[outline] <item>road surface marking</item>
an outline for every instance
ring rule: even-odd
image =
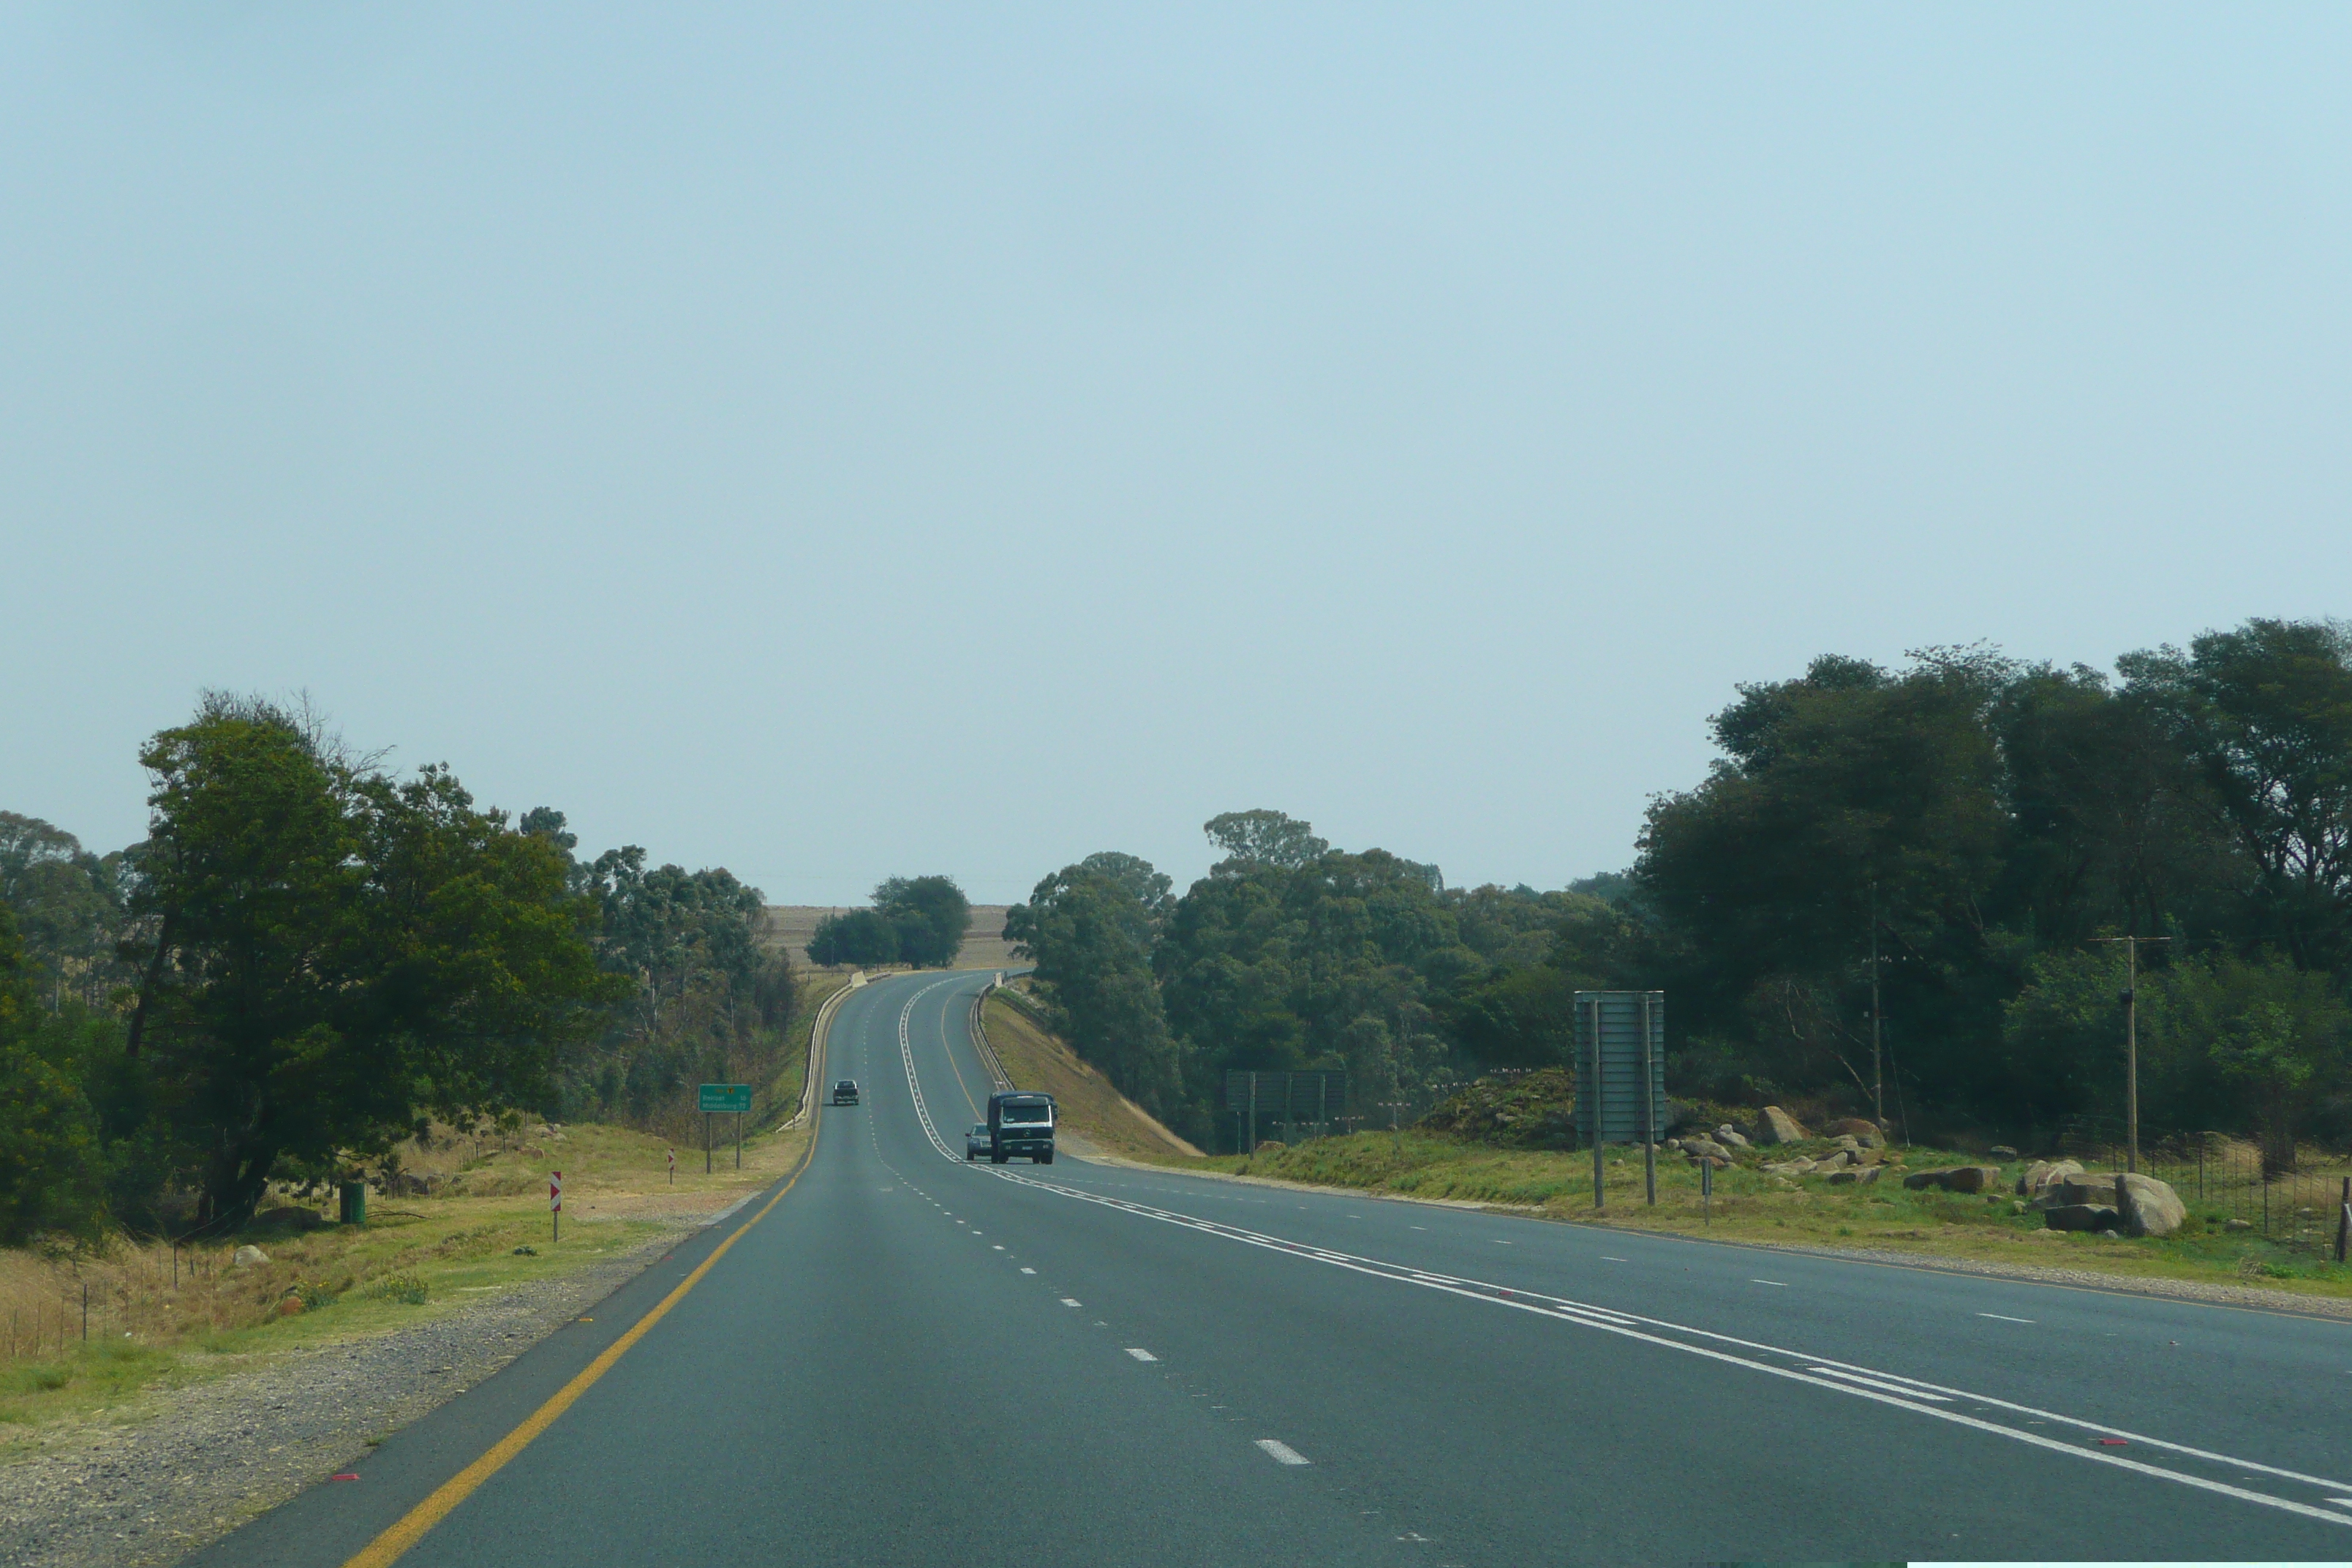
[[[1082,1303],[1077,1300],[1067,1298],[1063,1298],[1060,1302],[1066,1307],[1075,1308],[1082,1307]]]
[[[1906,1397],[1925,1400],[1935,1403],[1948,1403],[1948,1396],[1924,1392],[1900,1384],[1827,1366],[1812,1366],[1806,1369],[1811,1373],[1836,1377]]]
[[[2352,1499],[2343,1498],[2332,1498],[2326,1500],[2330,1503],[2347,1508],[2352,1508]]]
[[[764,1205],[737,1227],[694,1269],[583,1369],[496,1444],[422,1500],[347,1561],[343,1568],[387,1568],[421,1540],[430,1530],[547,1429],[703,1279],[743,1235],[765,1217],[812,1166],[822,1122],[813,1132],[800,1167]]]
[[[1786,1282],[1776,1281],[1760,1279],[1751,1279],[1751,1282],[1776,1288],[1788,1288]]]
[[[1627,1262],[1628,1259],[1609,1255],[1601,1255],[1602,1260],[1621,1262]]]
[[[1024,1274],[1029,1275],[1034,1275],[1037,1272],[1034,1268],[1023,1267],[1020,1271]]]
[[[997,1250],[1005,1250],[1003,1244],[992,1244],[992,1249]]]
[[[1921,1390],[1961,1397],[2021,1416],[2044,1417],[2095,1433],[2117,1436],[2171,1454],[2334,1490],[2352,1490],[2352,1483],[2270,1466],[2160,1438],[2146,1437],[2082,1417],[1911,1379],[1904,1394],[1889,1394],[1838,1378],[1815,1376],[1804,1367],[1835,1361],[1690,1325],[1616,1311],[1535,1292],[1508,1297],[1498,1286],[1466,1279],[1441,1284],[1412,1278],[1413,1271],[1386,1260],[1307,1248],[1288,1239],[1009,1171],[992,1169],[984,1174],[1147,1218],[1370,1275],[1597,1329],[1715,1362],[1837,1392],[2043,1449],[2315,1520],[2352,1526],[2352,1518],[2334,1510],[2229,1484],[2054,1436],[2048,1436],[1919,1401]],[[919,1117],[937,1153],[955,1163],[963,1163],[939,1137],[922,1106],[920,1085],[902,1040],[902,1059]],[[1801,1365],[1778,1364],[1757,1356],[1784,1357]],[[1842,1369],[1872,1376],[1871,1368],[1847,1367]],[[1759,1279],[1759,1283],[1787,1288],[1785,1282]]]
[[[2027,1324],[2035,1323],[2035,1320],[2024,1319],[1998,1313],[1979,1311],[1974,1315],[1986,1318],[2012,1322]]]
[[[1266,1438],[1255,1440],[1255,1445],[1277,1462],[1286,1466],[1307,1466],[1311,1462],[1289,1446],[1276,1439]]]
[[[1156,1362],[1159,1358],[1145,1349],[1139,1347],[1126,1347],[1126,1353],[1139,1362],[1150,1363]]]

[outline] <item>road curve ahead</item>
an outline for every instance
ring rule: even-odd
[[[735,1232],[719,1226],[489,1381],[384,1443],[352,1483],[320,1485],[199,1555],[204,1563],[310,1568],[397,1560],[412,1568],[683,1563],[1480,1563],[1729,1559],[2352,1558],[2352,1331],[2342,1323],[1817,1258],[1060,1160],[1049,1167],[965,1163],[961,1137],[991,1087],[965,1022],[985,974],[895,975],[853,994],[833,1024],[829,1076],[858,1079],[866,1104],[824,1113],[814,1158],[795,1184],[617,1358],[614,1349]]]

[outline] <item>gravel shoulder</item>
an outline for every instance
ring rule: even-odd
[[[290,1349],[187,1387],[152,1392],[126,1407],[41,1432],[30,1454],[0,1469],[0,1563],[14,1568],[142,1568],[171,1563],[362,1458],[374,1439],[415,1420],[489,1376],[582,1310],[627,1281],[695,1229],[716,1222],[721,1215],[670,1216],[664,1235],[560,1277],[523,1283],[404,1329],[362,1339]]]

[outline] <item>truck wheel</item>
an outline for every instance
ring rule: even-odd
[[[1036,1157],[1034,1163],[1040,1164],[1051,1164],[1054,1160],[1054,1155],[1050,1151]]]

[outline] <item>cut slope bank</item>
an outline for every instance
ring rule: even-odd
[[[1060,1125],[1071,1138],[1073,1152],[1099,1152],[1163,1159],[1202,1158],[1201,1151],[1180,1138],[1117,1090],[1108,1079],[1002,994],[991,994],[983,1006],[982,1024],[988,1042],[1018,1088],[1047,1091],[1056,1098]]]

